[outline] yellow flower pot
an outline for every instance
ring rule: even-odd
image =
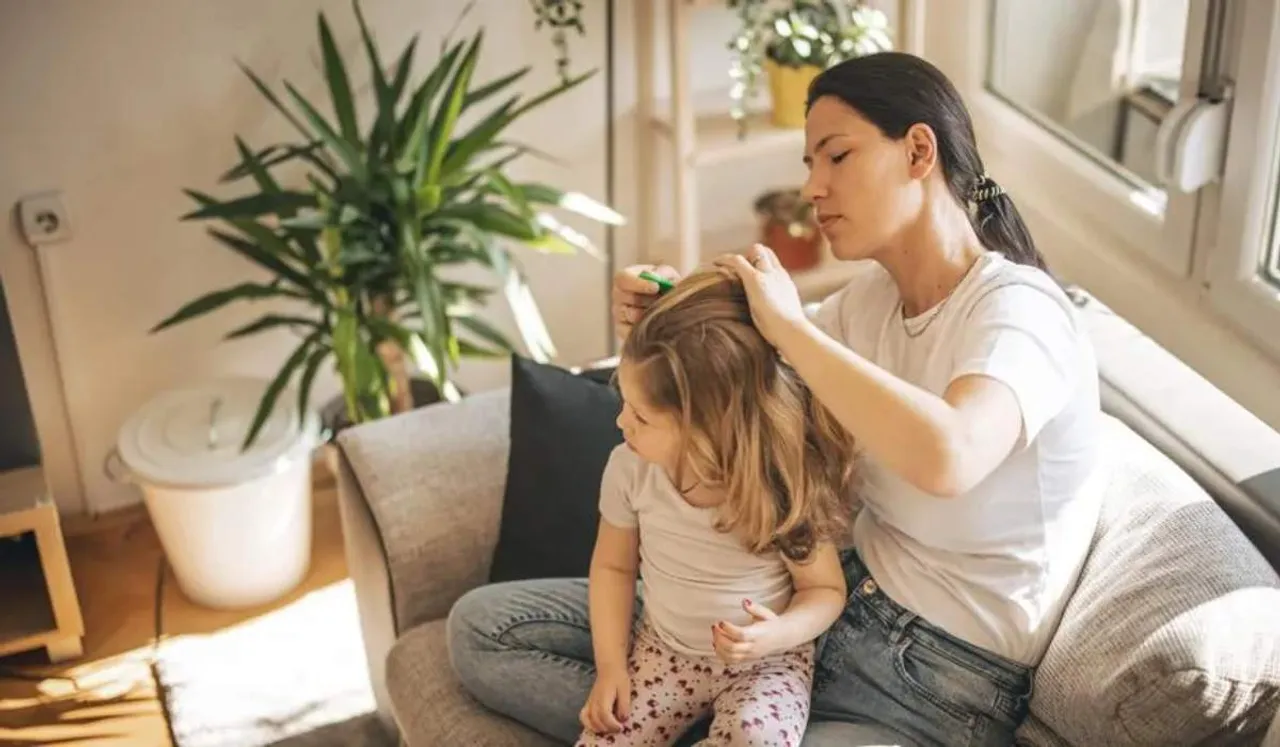
[[[799,68],[781,65],[771,59],[766,59],[763,65],[769,80],[772,103],[772,121],[775,126],[786,128],[800,128],[804,127],[806,97],[810,85],[823,68],[815,65],[807,65]]]

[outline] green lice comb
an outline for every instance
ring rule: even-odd
[[[653,282],[659,286],[659,296],[673,289],[675,286],[673,282],[667,279],[648,271],[643,271],[638,274],[640,278]]]

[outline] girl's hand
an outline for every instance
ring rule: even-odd
[[[580,712],[580,721],[585,728],[596,734],[612,734],[621,731],[623,722],[628,719],[631,699],[631,685],[626,669],[598,670],[596,679],[586,703]]]
[[[776,639],[779,625],[778,615],[770,609],[754,603],[749,600],[744,600],[743,607],[753,617],[753,622],[742,628],[722,620],[713,626],[713,646],[719,658],[727,664],[735,664],[765,657],[777,651]]]
[[[714,261],[717,266],[737,276],[744,285],[754,323],[764,337],[777,348],[786,327],[806,320],[798,290],[789,274],[781,265],[775,254],[767,247],[757,243],[753,248],[744,254],[723,255]]]
[[[657,284],[639,277],[640,272],[647,270],[660,277],[673,281],[679,281],[679,273],[671,266],[633,265],[618,271],[614,277],[612,287],[611,309],[616,333],[619,339],[625,340],[632,327],[643,315],[645,311],[658,298],[659,290]]]

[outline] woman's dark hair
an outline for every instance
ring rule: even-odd
[[[1045,269],[1046,265],[1011,198],[987,176],[978,151],[971,118],[960,95],[948,78],[932,64],[914,55],[898,52],[881,52],[847,60],[827,69],[816,78],[809,89],[807,108],[823,96],[835,96],[879,128],[888,137],[901,140],[912,125],[919,123],[927,124],[936,135],[939,159],[949,191],[962,206],[973,206],[970,216],[978,237],[985,247],[999,252],[1013,262]]]

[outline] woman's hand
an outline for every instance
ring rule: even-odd
[[[659,288],[654,282],[640,278],[639,274],[645,270],[674,282],[680,279],[679,273],[671,266],[633,265],[618,271],[613,278],[611,309],[616,333],[619,339],[625,340],[634,324],[639,320],[650,305],[658,298]]]
[[[754,323],[764,337],[777,348],[786,327],[803,322],[806,318],[798,291],[788,272],[782,267],[775,254],[769,248],[757,243],[753,248],[744,254],[723,255],[714,261],[717,266],[737,276],[744,285]]]
[[[626,669],[605,669],[598,670],[596,679],[586,703],[580,711],[580,721],[585,728],[596,734],[613,734],[622,730],[622,725],[629,717],[631,697],[631,684]]]
[[[722,621],[712,626],[713,647],[718,657],[727,664],[735,664],[765,657],[778,651],[777,639],[781,623],[777,614],[768,608],[744,599],[743,606],[753,619],[752,623],[741,627]]]

